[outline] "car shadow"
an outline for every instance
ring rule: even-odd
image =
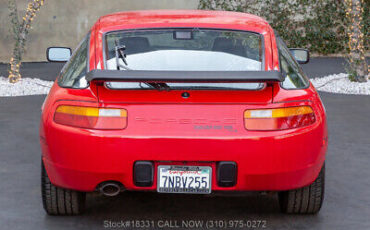
[[[228,223],[236,221],[242,221],[245,223],[252,221],[258,221],[265,224],[254,228],[259,229],[297,229],[291,227],[303,222],[304,224],[315,223],[321,223],[320,218],[316,215],[288,215],[280,213],[278,200],[276,194],[260,195],[246,195],[224,196],[169,194],[160,194],[152,192],[124,192],[115,197],[108,197],[95,193],[88,194],[86,202],[86,209],[83,215],[74,217],[57,217],[45,215],[44,223],[46,228],[58,226],[61,230],[66,228],[81,229],[175,229],[188,229],[181,225],[184,221],[200,221],[204,224],[211,221],[223,221],[224,226],[214,227],[208,229],[252,229],[246,226],[242,227],[226,227]],[[154,227],[134,227],[132,221],[150,221]],[[126,227],[109,226],[110,223],[126,223],[130,222],[130,227]],[[163,223],[168,223],[169,225],[163,227]],[[320,228],[320,224],[314,225]],[[199,227],[194,229],[204,229]]]
[[[237,195],[233,196],[217,195],[195,195],[173,194],[160,194],[152,192],[124,192],[115,197],[106,197],[95,193],[87,195],[86,210],[85,215],[94,215],[98,214],[112,218],[118,217],[133,218],[140,216],[150,220],[154,219],[163,218],[163,216],[174,218],[191,218],[200,217],[205,219],[212,218],[245,218],[246,214],[259,214],[280,213],[277,195]]]

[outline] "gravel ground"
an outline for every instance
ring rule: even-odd
[[[370,95],[370,81],[363,83],[351,82],[347,77],[348,75],[344,73],[334,74],[322,77],[314,78],[310,80],[316,88],[320,91],[335,93],[345,94],[364,95]],[[3,77],[0,77],[0,97],[9,96],[19,96],[32,95],[47,94],[49,90],[53,83],[52,81],[47,81],[35,78],[22,78],[18,83],[14,84],[9,83],[7,78]]]
[[[8,79],[4,77],[0,77],[0,97],[15,96],[35,95],[48,94],[49,91],[53,83],[52,81],[46,81],[35,78],[23,78],[18,82],[14,84],[10,83],[9,83]]]
[[[311,81],[316,88],[320,91],[335,93],[345,94],[366,95],[370,95],[370,80],[365,83],[363,83],[353,82],[348,79],[348,75],[344,73],[339,73],[341,74],[335,74],[317,78],[311,79]]]

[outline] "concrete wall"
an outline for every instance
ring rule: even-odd
[[[74,48],[99,17],[109,13],[121,11],[151,9],[193,9],[197,8],[198,0],[45,0],[45,4],[33,22],[26,45],[26,52],[23,57],[23,61],[46,61],[45,54],[47,46],[65,46]],[[0,0],[0,62],[8,62],[11,56],[13,45],[12,35],[10,32],[10,23],[8,7],[8,0]],[[23,18],[28,0],[17,0],[18,12],[19,18]]]

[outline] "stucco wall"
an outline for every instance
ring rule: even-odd
[[[74,48],[98,18],[103,15],[114,12],[132,10],[155,9],[193,9],[197,8],[198,0],[45,0],[45,4],[38,14],[33,23],[26,45],[26,52],[23,57],[23,61],[46,61],[45,54],[47,46],[65,46]],[[8,6],[8,0],[0,0],[0,62],[9,62],[13,46],[12,35],[10,32],[10,24]],[[17,0],[18,10],[18,14],[21,19],[24,15],[28,0]]]

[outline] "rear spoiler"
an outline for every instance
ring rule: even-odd
[[[93,70],[88,72],[85,79],[89,82],[94,80],[113,81],[122,81],[145,82],[156,82],[160,81],[169,82],[228,82],[232,81],[239,82],[282,82],[286,78],[278,71],[158,71],[136,70]]]

